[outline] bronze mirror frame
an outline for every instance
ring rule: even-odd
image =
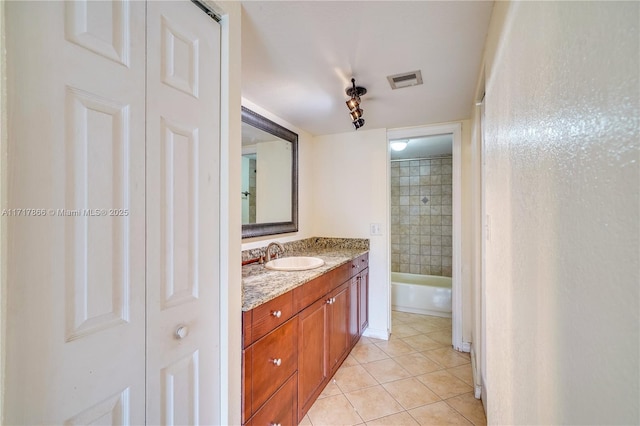
[[[242,122],[273,135],[292,144],[292,164],[291,207],[291,221],[267,223],[242,224],[242,239],[278,234],[298,232],[298,135],[290,130],[242,106]]]

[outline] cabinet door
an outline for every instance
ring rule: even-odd
[[[355,344],[359,336],[360,329],[359,314],[359,301],[360,297],[359,293],[359,289],[360,275],[352,278],[350,282],[349,291],[349,332],[351,345]]]
[[[320,299],[299,314],[298,365],[299,382],[298,387],[298,401],[299,407],[298,420],[301,420],[304,415],[314,402],[315,398],[321,391],[328,377],[328,360],[327,356],[328,340],[328,321],[327,314],[329,305],[326,299]]]
[[[329,311],[329,333],[330,337],[329,350],[330,369],[333,371],[346,353],[349,347],[350,340],[349,327],[349,287],[350,281],[340,286],[332,293]]]
[[[363,331],[367,328],[368,324],[368,293],[369,271],[366,267],[359,275],[360,278],[359,283],[359,302],[360,306],[359,313],[359,320],[360,324],[359,329],[359,334],[362,335]]]
[[[258,411],[252,419],[250,424],[258,426],[276,425],[285,426],[294,426],[298,424],[297,419],[297,398],[296,391],[297,375],[293,374],[288,380]]]

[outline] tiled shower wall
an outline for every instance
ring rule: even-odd
[[[451,277],[452,267],[452,156],[446,156],[414,160],[392,160],[391,165],[391,259],[393,272],[401,272]]]

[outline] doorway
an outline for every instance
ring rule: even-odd
[[[387,132],[388,143],[425,139],[439,142],[441,149],[430,158],[422,158],[423,177],[428,173],[432,160],[440,178],[434,178],[433,182],[440,182],[434,194],[420,194],[421,189],[431,192],[425,185],[420,186],[420,159],[414,157],[413,162],[417,176],[411,177],[411,158],[404,158],[408,163],[399,158],[394,166],[390,165],[390,179],[394,179],[394,168],[404,166],[404,173],[409,179],[409,186],[400,190],[404,195],[399,199],[397,212],[391,200],[391,245],[391,271],[397,270],[422,275],[426,272],[451,276],[451,303],[450,314],[452,321],[451,340],[453,348],[459,351],[470,352],[470,342],[464,342],[462,336],[462,295],[461,246],[461,124],[452,124],[393,130]],[[450,163],[451,182],[450,208],[443,207],[442,180],[443,161],[447,172]],[[409,207],[402,209],[416,214],[408,219],[394,219],[394,212],[398,218],[402,206]],[[444,308],[440,307],[429,307],[436,315],[447,316]],[[424,234],[423,245],[415,233]],[[451,255],[450,260],[441,253],[449,253],[449,246]],[[392,286],[391,292],[393,300],[394,284],[391,278]],[[416,189],[412,189],[411,178],[415,184]],[[425,226],[420,230],[420,219]],[[401,221],[410,228],[401,227]],[[451,225],[442,226],[443,220]],[[447,140],[450,144],[450,148],[446,148]],[[450,233],[446,230],[451,229],[451,235],[442,235]],[[448,193],[444,200],[449,201]],[[431,240],[437,244],[432,247]],[[424,215],[420,218],[421,208]],[[424,302],[418,302],[420,308]],[[450,214],[442,215],[443,211]],[[436,223],[431,227],[432,220]],[[431,256],[431,249],[435,254]]]

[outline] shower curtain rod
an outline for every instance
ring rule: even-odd
[[[447,155],[442,155],[427,157],[422,157],[406,159],[392,159],[389,161],[394,162],[408,161],[425,160],[435,159],[446,158],[452,158],[452,157],[451,153]]]

